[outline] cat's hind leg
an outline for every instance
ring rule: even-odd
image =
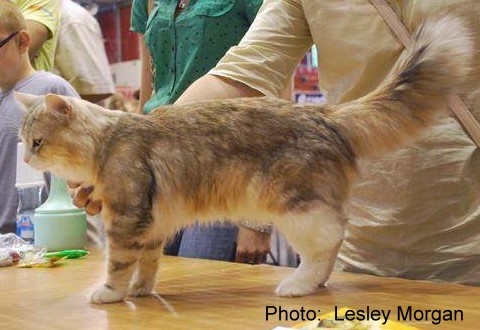
[[[154,240],[146,243],[138,263],[137,270],[133,278],[130,289],[130,294],[134,296],[145,296],[151,293],[155,284],[157,270],[158,270],[159,261],[163,248],[163,240]]]
[[[276,289],[276,295],[288,297],[307,295],[313,293],[327,281],[333,269],[338,251],[344,236],[345,219],[343,215],[325,206],[321,206],[306,213],[291,215],[280,220],[277,224],[278,228],[286,237],[291,246],[299,253],[301,260],[299,267],[290,275],[284,279]]]

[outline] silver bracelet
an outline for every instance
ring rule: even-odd
[[[242,227],[263,233],[267,234],[271,234],[273,230],[273,226],[270,224],[259,224],[246,220],[241,220],[240,224]]]

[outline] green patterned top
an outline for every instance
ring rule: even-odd
[[[175,16],[178,0],[156,0],[154,7],[149,17],[147,10],[147,0],[134,0],[132,5],[131,30],[145,35],[145,40],[152,58],[154,89],[154,94],[144,107],[144,112],[148,113],[159,106],[173,103],[185,90],[190,84],[213,68],[231,46],[236,45],[247,31],[263,0],[190,0],[189,4]]]

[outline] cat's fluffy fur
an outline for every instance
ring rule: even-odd
[[[376,155],[399,146],[434,120],[439,111],[447,108],[446,99],[457,90],[468,73],[473,48],[470,34],[459,19],[446,17],[426,22],[414,36],[414,46],[405,53],[382,85],[366,96],[354,102],[333,106],[299,105],[272,98],[256,98],[199,102],[187,105],[162,107],[148,116],[109,111],[84,101],[53,95],[42,96],[16,95],[27,110],[21,129],[21,136],[26,145],[26,160],[34,167],[52,172],[65,179],[95,186],[94,196],[103,201],[103,216],[109,240],[108,280],[91,296],[94,303],[120,302],[127,294],[142,295],[152,292],[163,241],[176,230],[198,219],[203,222],[219,219],[247,219],[261,223],[274,223],[301,256],[301,265],[279,285],[276,292],[282,296],[299,296],[312,293],[328,279],[339,247],[342,241],[346,219],[343,210],[350,187],[357,173],[357,158]]]

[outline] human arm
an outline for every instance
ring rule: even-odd
[[[143,115],[143,108],[147,101],[151,98],[153,90],[152,65],[150,51],[149,51],[145,37],[148,19],[153,8],[153,1],[149,0],[141,1],[143,0],[133,0],[131,14],[130,30],[139,34],[140,57],[141,63],[141,70],[140,74],[141,76],[138,108],[134,111]]]
[[[152,82],[152,70],[150,54],[147,45],[146,47],[145,36],[142,34],[139,41],[140,43],[141,67],[140,95],[138,107],[136,112],[143,115],[143,109],[146,102],[151,98],[153,90]]]
[[[265,262],[266,256],[270,249],[271,233],[270,231],[266,232],[261,231],[245,227],[246,226],[240,226],[238,231],[237,238],[236,258],[235,261],[238,262],[254,264],[259,264]]]
[[[273,229],[271,224],[266,224],[260,225],[243,219],[240,224],[237,236],[236,246],[236,262],[256,264],[262,263],[266,261],[266,257],[270,249],[271,234]]]
[[[312,43],[312,37],[299,0],[287,0],[283,1],[265,0],[258,14],[251,27],[239,45],[231,48],[214,69],[191,85],[175,103],[182,104],[202,99],[227,98],[266,95],[279,96],[287,85],[294,70],[298,63]]]
[[[243,83],[226,77],[211,74],[207,74],[197,80],[179,97],[175,103],[179,105],[191,102],[209,99],[223,99],[228,98],[251,97],[266,96],[262,92]],[[291,82],[291,78],[289,78],[285,88],[279,96],[286,99],[290,99],[292,89]]]
[[[242,83],[228,78],[207,74],[200,78],[191,85],[187,89],[177,100],[174,104],[183,104],[196,101],[211,99],[219,99],[230,98],[247,97],[264,96],[261,92]]]

